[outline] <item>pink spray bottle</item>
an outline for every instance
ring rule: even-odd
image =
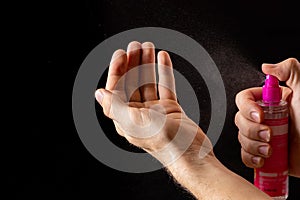
[[[274,199],[287,199],[288,195],[288,109],[287,102],[281,99],[282,98],[281,89],[279,86],[279,82],[277,78],[271,75],[266,76],[265,84],[262,89],[262,100],[257,102],[262,108],[264,112],[264,119],[263,123],[267,125],[271,128],[271,135],[272,135],[270,143],[272,151],[271,157],[265,159],[264,165],[260,168],[256,168],[254,172],[254,185],[266,193]]]

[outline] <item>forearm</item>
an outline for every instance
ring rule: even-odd
[[[200,160],[196,154],[185,154],[179,159],[171,165],[167,166],[167,169],[177,182],[185,188],[194,195],[198,199],[211,200],[218,199],[216,200],[225,199],[238,199],[236,200],[245,199],[253,200],[262,199],[271,200],[271,198],[264,193],[259,190],[252,184],[240,176],[236,174],[229,170],[217,160],[215,156],[211,154],[207,155],[205,158]]]

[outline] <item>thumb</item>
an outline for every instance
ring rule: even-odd
[[[262,70],[265,74],[269,74],[275,76],[281,81],[285,81],[287,86],[290,87],[293,91],[297,89],[299,89],[300,77],[300,64],[297,59],[293,58],[289,58],[277,64],[263,64],[262,66]]]
[[[95,97],[98,103],[102,106],[104,114],[108,117],[110,118],[114,117],[111,114],[112,95],[114,95],[109,91],[101,88],[95,91]]]

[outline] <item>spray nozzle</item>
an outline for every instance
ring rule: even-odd
[[[280,102],[282,94],[281,93],[281,88],[279,87],[279,83],[278,79],[274,76],[270,75],[266,75],[265,85],[263,86],[262,93],[262,97],[263,101],[269,103],[273,103]]]

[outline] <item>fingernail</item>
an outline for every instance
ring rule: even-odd
[[[142,49],[141,48],[141,43],[140,43],[136,41],[133,41],[129,43],[127,47],[127,52],[138,50]]]
[[[263,131],[259,131],[258,134],[260,138],[267,142],[271,141],[270,140],[270,134],[268,130],[261,130]]]
[[[116,50],[113,54],[111,59],[111,63],[115,60],[117,59],[126,53],[123,49],[118,49],[120,50]]]
[[[259,122],[260,120],[259,113],[255,111],[252,111],[250,114],[251,117],[254,121]]]
[[[268,156],[270,152],[270,148],[267,146],[260,146],[258,149],[259,153],[264,154],[262,155]]]
[[[99,90],[98,89],[95,93],[95,97],[97,101],[101,104],[102,104],[102,102],[104,94]]]
[[[255,156],[256,157],[252,157],[252,162],[256,165],[260,165],[261,159],[263,158],[259,157]]]
[[[146,42],[142,43],[142,48],[155,48],[154,44],[151,42]]]

